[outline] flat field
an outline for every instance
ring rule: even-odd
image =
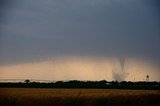
[[[32,88],[0,88],[0,106],[109,106],[121,106],[125,105],[132,106],[138,106],[136,105],[143,106],[160,106],[160,91],[156,90],[133,90],[113,89],[52,89]]]

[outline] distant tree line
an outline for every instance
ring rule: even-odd
[[[60,81],[47,83],[33,82],[29,81],[31,80],[25,80],[24,82],[14,83],[0,83],[0,87],[2,88],[3,87],[11,87],[28,88],[92,88],[109,89],[144,89],[153,90],[151,89],[156,90],[160,90],[160,82],[132,82],[128,81],[130,82],[124,81],[120,82],[114,81],[109,82],[105,80],[99,81],[80,81],[76,80],[66,81]]]

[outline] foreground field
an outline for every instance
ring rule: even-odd
[[[152,106],[152,105],[156,106],[160,105],[159,99],[160,97],[160,93],[159,91],[145,90],[126,90],[106,89],[46,89],[20,88],[0,88],[0,106],[99,106],[112,105],[131,105],[136,106],[138,105],[143,106],[141,105],[148,106]]]

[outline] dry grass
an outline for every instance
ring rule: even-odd
[[[0,106],[95,106],[116,105],[134,105],[132,106],[139,105],[143,106],[142,105],[146,106],[148,105],[152,106],[153,105],[157,106],[160,105],[159,99],[160,97],[160,93],[159,91],[145,90],[126,90],[106,89],[41,89],[35,88],[37,89],[29,88],[0,88]]]

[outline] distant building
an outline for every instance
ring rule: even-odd
[[[146,76],[146,81],[149,82],[149,75]]]

